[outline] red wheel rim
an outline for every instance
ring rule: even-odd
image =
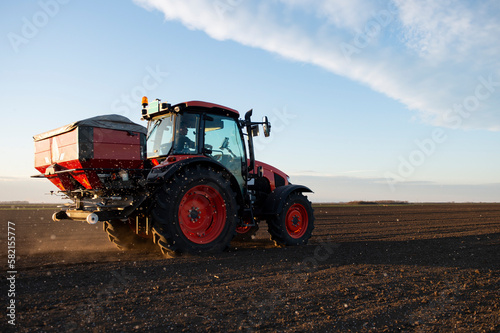
[[[184,235],[192,242],[198,244],[206,244],[215,240],[221,233],[224,228],[226,217],[226,210],[225,203],[219,192],[212,187],[207,185],[199,185],[190,189],[183,197],[179,205],[178,214],[180,227]]]
[[[286,214],[286,228],[288,233],[292,238],[297,239],[303,236],[307,230],[308,224],[308,215],[306,209],[300,204],[295,203],[288,210]]]
[[[239,226],[236,228],[236,232],[239,234],[243,234],[247,233],[250,229],[252,227],[248,226]]]
[[[244,234],[248,232],[249,232],[252,227],[250,226],[239,226],[236,228],[236,232],[239,234]],[[244,223],[248,223],[252,220],[248,219],[244,221],[246,222]]]

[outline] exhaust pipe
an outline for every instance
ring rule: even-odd
[[[68,220],[87,222],[88,224],[93,225],[97,224],[99,220],[99,216],[95,213],[89,212],[90,211],[74,210],[68,210],[64,211],[55,212],[52,216],[53,221]]]
[[[87,214],[86,221],[87,223],[93,225],[97,223],[99,219],[97,214],[93,213],[92,213],[88,215]]]

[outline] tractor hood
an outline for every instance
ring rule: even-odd
[[[289,180],[289,176],[277,168],[263,162],[255,160],[255,165],[254,172],[256,175],[261,167],[263,177],[267,178],[273,191],[277,186],[278,187],[290,184]]]

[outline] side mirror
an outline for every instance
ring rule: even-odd
[[[271,129],[271,125],[269,121],[267,116],[264,116],[263,119],[263,128],[265,138],[270,136]]]

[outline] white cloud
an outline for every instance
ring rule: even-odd
[[[134,0],[141,6],[162,11],[166,19],[180,21],[188,28],[205,31],[209,36],[218,40],[233,40],[244,45],[263,49],[294,60],[318,65],[334,73],[357,81],[404,104],[410,109],[419,111],[420,118],[429,123],[440,126],[500,130],[500,23],[497,18],[500,14],[500,3],[495,1],[473,2],[450,0],[442,2],[414,0],[396,0],[384,3],[365,0],[346,1],[304,0],[256,1],[232,0]],[[489,86],[484,86],[485,80],[490,82]]]
[[[320,0],[312,2],[309,0],[280,0],[282,3],[295,9],[299,9],[302,11],[309,11],[314,13],[320,20],[325,20],[327,24],[332,24],[338,27],[358,31],[364,27],[365,22],[371,18],[375,10],[375,5],[371,2],[367,2],[363,0],[353,0],[349,1],[341,0]]]
[[[430,61],[468,61],[467,56],[476,49],[486,51],[490,49],[496,53],[498,46],[494,42],[500,31],[500,26],[494,12],[498,13],[499,6],[495,3],[477,3],[472,5],[462,1],[453,0],[440,2],[429,0],[424,1],[420,0],[395,0],[399,7],[400,19],[403,26],[406,39],[406,45]],[[486,53],[482,57],[489,57]],[[493,13],[487,13],[491,9]]]

